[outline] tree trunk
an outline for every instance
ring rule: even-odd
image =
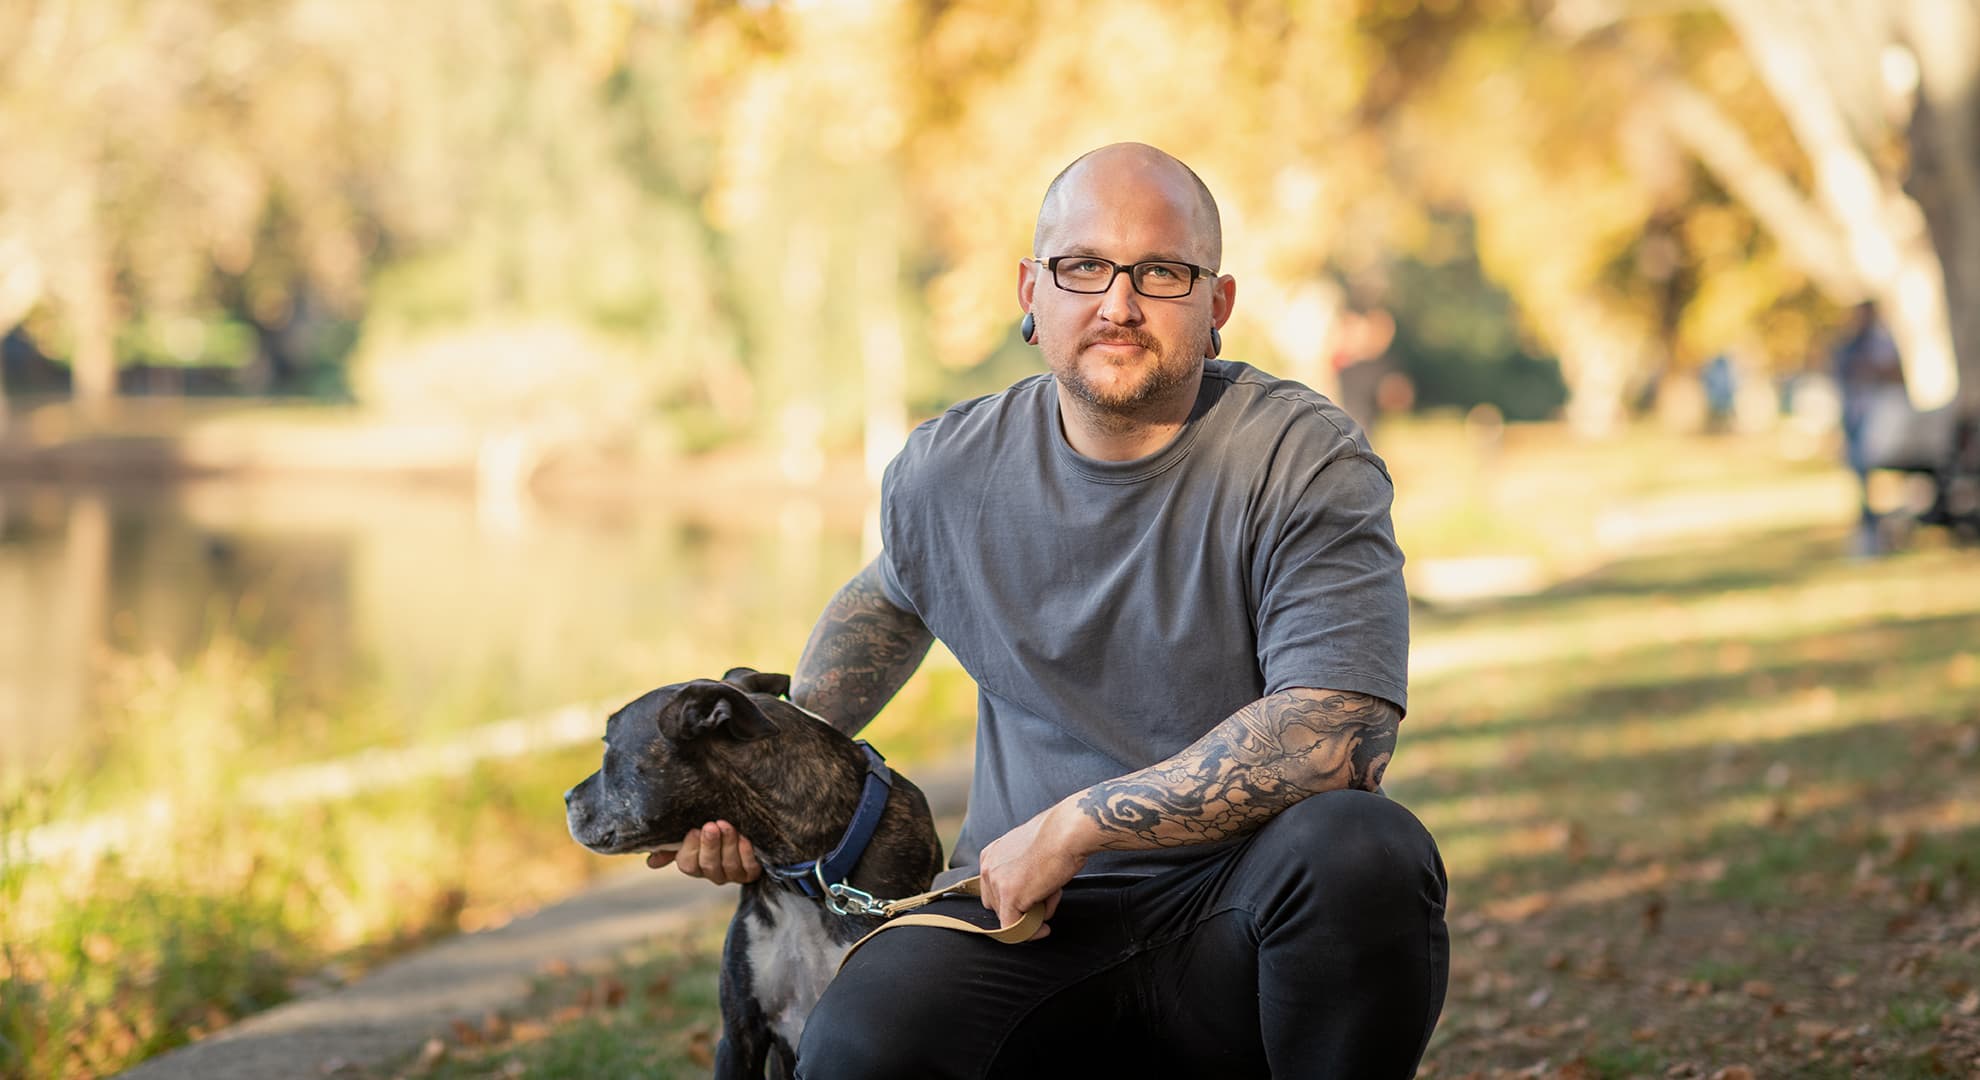
[[[1544,317],[1549,324],[1544,331],[1556,342],[1568,395],[1565,411],[1570,428],[1583,438],[1598,439],[1614,435],[1622,425],[1630,382],[1643,361],[1641,336],[1623,331],[1593,303],[1565,306]]]
[[[1927,233],[1941,263],[1952,350],[1957,359],[1959,415],[1971,419],[1980,418],[1980,0],[1911,0],[1901,15],[1902,29],[1918,60],[1919,85],[1908,129],[1911,157],[1906,189],[1921,210]]]
[[[77,260],[62,291],[72,334],[71,364],[73,400],[85,415],[100,416],[108,411],[118,392],[115,350],[115,320],[109,268],[103,259],[93,229],[76,254]]]
[[[44,285],[39,263],[33,256],[29,245],[15,238],[0,239],[0,434],[4,434],[9,424],[9,405],[6,386],[4,354],[8,338],[42,297]]]

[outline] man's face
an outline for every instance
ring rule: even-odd
[[[1199,278],[1188,295],[1171,299],[1142,296],[1124,273],[1117,276],[1104,294],[1081,294],[1057,288],[1045,263],[1054,256],[1092,255],[1123,265],[1156,259],[1210,266],[1209,253],[1193,192],[1170,175],[1098,164],[1068,181],[1041,232],[1039,258],[1020,264],[1019,300],[1036,318],[1038,341],[1055,376],[1066,390],[1096,410],[1130,417],[1186,393],[1192,398],[1212,327],[1227,320],[1235,288],[1228,277]]]

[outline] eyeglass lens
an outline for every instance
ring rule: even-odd
[[[1063,257],[1052,261],[1055,283],[1061,288],[1072,292],[1099,293],[1110,287],[1118,269],[1128,270],[1132,285],[1143,295],[1159,298],[1173,298],[1186,295],[1191,291],[1194,276],[1191,267],[1185,263],[1162,261],[1145,261],[1126,267],[1098,257]]]

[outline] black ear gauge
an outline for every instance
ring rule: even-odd
[[[1034,314],[1027,312],[1021,321],[1019,328],[1020,337],[1028,344],[1036,344],[1036,322]]]
[[[1213,326],[1210,331],[1210,339],[1209,358],[1215,358],[1220,354],[1222,346],[1219,329]]]

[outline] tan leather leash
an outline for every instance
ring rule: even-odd
[[[878,910],[871,912],[889,920],[853,943],[841,961],[840,968],[864,944],[878,934],[889,929],[912,925],[930,926],[985,936],[1008,945],[1028,941],[1037,931],[1044,918],[1044,906],[1035,906],[1024,913],[1016,923],[1000,927],[983,927],[958,917],[925,912],[909,913],[939,898],[954,896],[981,897],[980,877],[973,876],[948,887],[897,900],[875,904]]]

